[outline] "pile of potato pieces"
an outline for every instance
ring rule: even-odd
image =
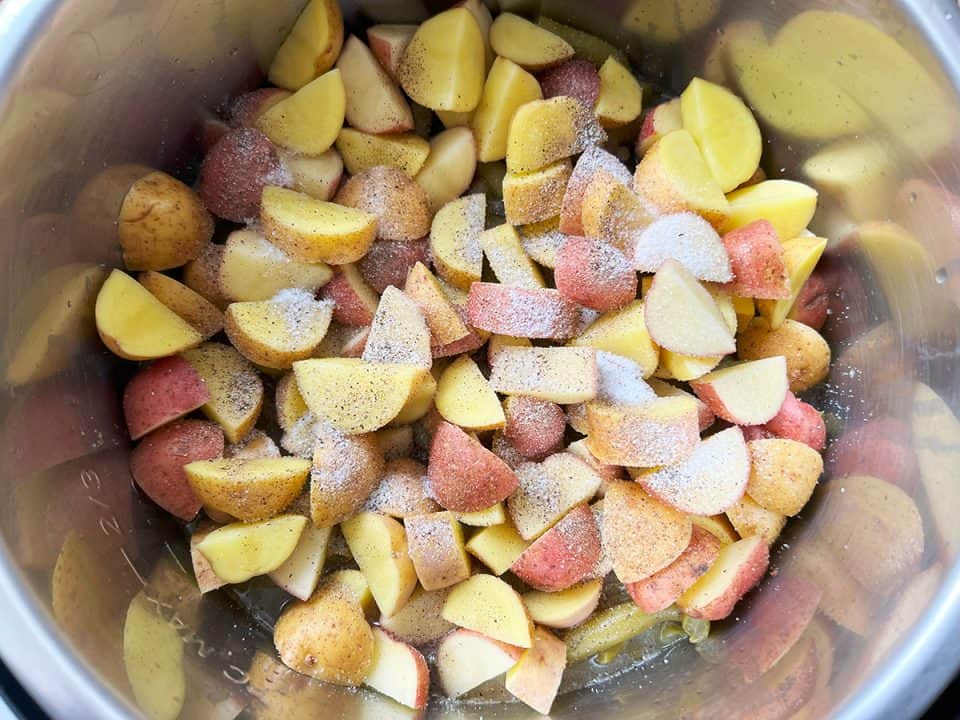
[[[118,219],[126,272],[113,270],[97,297],[95,322],[106,347],[123,358],[146,362],[123,393],[135,481],[152,500],[185,522],[207,515],[190,542],[196,577],[202,592],[266,574],[295,597],[276,625],[276,649],[289,668],[328,682],[371,687],[414,709],[427,703],[430,673],[420,647],[435,644],[441,691],[457,698],[501,673],[511,694],[541,713],[549,713],[566,664],[609,649],[665,618],[723,619],[767,571],[770,545],[809,499],[822,471],[826,429],[818,411],[796,396],[826,378],[830,360],[808,281],[827,242],[806,232],[818,194],[800,182],[761,179],[760,132],[748,108],[727,89],[695,78],[681,96],[641,113],[642,87],[615,53],[597,67],[589,52],[540,25],[468,0],[416,26],[376,26],[346,41],[336,0],[312,0],[269,69],[274,85],[237,98],[225,123],[217,120],[195,190],[158,171],[132,176]],[[328,546],[337,528],[359,569],[323,573]],[[635,601],[596,613],[603,579],[612,571]],[[416,119],[433,111],[446,129],[432,137],[418,135]],[[636,172],[601,146],[629,155],[615,138],[636,138]],[[213,217],[248,225],[213,245]],[[154,200],[164,213],[137,213]]]

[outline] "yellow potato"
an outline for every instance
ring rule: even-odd
[[[338,594],[342,594],[344,598],[358,605],[363,611],[365,617],[370,618],[375,617],[378,613],[376,604],[366,579],[361,571],[354,569],[340,569],[326,576],[323,582],[317,590],[316,596]],[[349,551],[343,539],[333,535],[334,539],[341,539],[342,550],[341,557],[350,558]]]
[[[720,541],[721,545],[727,545],[737,541],[741,538],[731,525],[731,523],[727,517],[723,515],[709,516],[703,516],[691,515],[690,517],[693,524],[709,532]]]
[[[507,521],[505,509],[503,503],[498,503],[485,509],[473,512],[463,513],[454,513],[457,520],[462,524],[475,527],[489,527],[502,524]]]
[[[548,30],[512,13],[502,12],[494,21],[490,29],[490,44],[495,54],[511,61],[527,70],[541,70],[559,64],[574,56],[574,50],[569,43]]]
[[[499,399],[473,360],[469,356],[465,355],[456,360],[443,372],[437,385],[436,406],[438,411],[447,421],[469,430],[489,430],[501,427],[505,424],[505,416]]]
[[[275,55],[269,69],[268,78],[275,85],[292,90],[297,90],[328,70],[334,65],[343,43],[344,27],[338,0],[311,0],[303,10]]]
[[[256,125],[269,139],[279,146],[297,153],[316,156],[326,152],[334,143],[343,125],[346,105],[346,95],[340,71],[334,68],[312,80],[288,97],[271,106],[257,118]]]
[[[196,550],[206,557],[216,575],[227,583],[242,583],[253,577],[271,572],[282,565],[293,552],[307,523],[307,518],[301,515],[280,515],[270,519],[251,523],[235,523],[221,527],[209,533],[196,546]]]
[[[281,659],[287,667],[324,682],[358,687],[366,677],[373,660],[375,644],[372,631],[358,603],[342,592],[318,592],[309,601],[289,603],[277,621],[274,630],[274,643]]]
[[[295,288],[314,291],[328,282],[333,276],[332,270],[323,263],[309,263],[295,260],[268,241],[259,232],[245,229],[232,232],[223,247],[223,255],[218,272],[218,282],[223,295],[232,301],[255,301],[268,300],[281,290]]]
[[[723,192],[730,192],[751,178],[759,164],[762,148],[761,134],[753,115],[743,101],[729,90],[699,78],[694,78],[681,95],[681,111],[684,127],[695,139],[706,163]]]
[[[543,100],[534,100],[519,107],[514,114],[508,131],[506,162],[508,173],[530,173],[581,152],[590,146],[603,143],[607,137],[592,113],[580,100],[567,96],[559,96]]]
[[[469,629],[508,644],[526,648],[532,646],[534,626],[520,596],[504,581],[492,575],[477,574],[453,587],[444,604],[442,612],[443,618],[461,627]]]
[[[518,488],[507,500],[508,511],[513,524],[522,538],[529,541],[542,535],[564,517],[569,510],[592,499],[601,485],[601,478],[590,466],[571,453],[561,452],[549,456],[541,463],[524,463],[515,469],[519,484]]]
[[[402,609],[392,616],[381,618],[380,626],[405,642],[420,646],[434,642],[455,628],[454,625],[441,617],[441,610],[448,594],[446,589],[428,592],[418,587]]]
[[[802,323],[787,318],[776,330],[771,330],[765,320],[754,319],[738,336],[738,356],[745,360],[755,360],[780,355],[786,358],[789,383],[791,392],[798,394],[803,392],[824,380],[829,372],[831,356],[830,348],[825,339],[814,329]]]
[[[241,441],[256,423],[262,406],[263,398],[263,384],[255,369],[232,347],[218,343],[208,342],[197,348],[184,352],[183,356],[200,374],[210,393],[211,399],[200,409],[211,419],[221,426],[229,442],[235,443]]]
[[[513,225],[523,225],[541,222],[559,215],[567,183],[572,173],[572,164],[568,158],[554,163],[537,171],[524,174],[508,172],[504,178],[502,187],[505,215],[507,222]]]
[[[510,567],[531,544],[522,538],[512,524],[508,522],[484,528],[475,534],[466,544],[466,549],[492,571],[496,575],[503,575]]]
[[[218,274],[224,251],[224,246],[209,242],[202,249],[200,255],[194,260],[186,264],[182,270],[182,277],[183,283],[223,311],[230,301],[221,294],[218,282]]]
[[[113,270],[100,289],[95,303],[95,318],[98,333],[106,346],[118,356],[132,360],[143,360],[171,355],[200,344],[202,336],[183,319],[163,304],[145,288],[128,275],[119,270]]]
[[[336,149],[332,148],[317,156],[305,156],[281,150],[281,159],[284,166],[290,174],[292,182],[290,188],[320,200],[331,200],[336,192],[342,178],[344,166],[341,156]]]
[[[539,269],[526,253],[515,228],[511,225],[505,223],[480,233],[479,243],[496,278],[502,284],[533,289],[545,287],[545,282]]]
[[[324,568],[332,528],[317,528],[308,523],[304,529],[292,554],[275,570],[270,572],[269,576],[272,581],[289,593],[302,600],[307,599],[313,594]]]
[[[497,56],[488,74],[479,104],[470,122],[477,145],[477,158],[484,163],[505,159],[507,152],[508,134],[512,120],[517,110],[526,103],[542,99],[541,88],[536,78],[508,59]]]
[[[388,286],[381,296],[361,358],[369,362],[392,363],[414,365],[429,369],[432,365],[431,342],[430,332],[424,315],[415,301],[393,286]]]
[[[634,178],[634,190],[645,200],[661,213],[692,211],[702,216],[718,227],[723,224],[730,212],[729,204],[711,172],[693,138],[689,132],[681,129],[668,133],[650,148],[637,166]]]
[[[99,266],[78,263],[59,267],[41,277],[18,304],[9,322],[5,347],[8,363],[6,367],[6,381],[12,385],[20,385],[45,378],[63,370],[90,334],[95,299],[107,276],[107,271]]]
[[[254,459],[226,458],[215,460],[195,461],[184,465],[184,471],[192,489],[204,505],[247,522],[266,519],[277,514],[289,506],[299,495],[305,483],[311,467],[310,462],[301,458],[285,457],[271,457]]]
[[[465,127],[469,125],[473,116],[474,111],[459,112],[439,110],[435,112],[446,130],[458,127]]]
[[[125,266],[130,270],[164,270],[180,266],[196,258],[213,234],[213,220],[194,191],[178,180],[160,171],[155,171],[135,181],[124,198],[117,221],[117,230]]]
[[[232,303],[227,309],[225,316],[225,331],[233,346],[251,362],[270,368],[289,368],[294,361],[309,358],[327,332],[333,314],[333,303],[329,301],[317,301],[312,292],[297,289],[283,290],[270,300]]]
[[[159,300],[187,322],[206,340],[223,330],[223,314],[220,309],[190,288],[168,276],[154,271],[147,271],[138,277],[139,282]]]
[[[182,710],[186,693],[186,679],[183,660],[184,645],[174,625],[166,620],[160,613],[160,609],[141,592],[132,599],[126,614],[123,631],[123,657],[126,673],[137,704],[147,717],[153,720],[176,720]]]
[[[600,83],[600,92],[594,108],[595,113],[604,127],[619,127],[632,122],[640,116],[642,109],[642,88],[630,70],[613,57],[608,57],[599,70]]]
[[[413,299],[420,307],[425,317],[435,344],[444,346],[467,337],[471,332],[456,307],[447,296],[438,280],[423,263],[418,262],[409,272],[404,288],[405,294]]]
[[[562,404],[569,404],[593,400],[597,391],[597,373],[595,352],[594,348],[556,347],[504,347],[493,363],[490,378],[491,386],[499,393],[509,395],[525,395]]]
[[[495,54],[490,45],[489,34],[493,19],[491,12],[483,0],[463,0],[456,5],[467,9],[473,16],[477,22],[483,38],[485,51],[485,69],[488,71],[495,58]]]
[[[377,166],[386,165],[401,170],[413,179],[424,165],[430,152],[430,143],[417,135],[410,133],[390,135],[374,135],[350,128],[343,128],[336,138],[336,147],[343,159],[344,164],[350,174],[355,175]]]
[[[595,578],[558,592],[531,591],[523,595],[523,601],[536,624],[555,628],[566,628],[574,626],[587,619],[596,607],[600,597],[603,581]]]
[[[537,25],[564,39],[573,47],[577,58],[586,60],[598,66],[602,64],[609,56],[614,56],[621,60],[626,61],[622,51],[601,38],[573,27],[555,21],[545,15],[540,14],[537,19]]]
[[[391,421],[391,425],[400,426],[412,423],[422,418],[433,406],[437,388],[437,382],[431,373],[425,372],[416,383],[408,399],[395,418]]]
[[[722,360],[724,356],[706,356],[702,357],[675,353],[665,349],[660,349],[659,363],[655,376],[663,378],[674,379],[684,382],[697,379],[708,373],[717,367]]]
[[[634,467],[651,467],[679,462],[692,452],[696,444],[699,424],[697,402],[693,397],[685,396],[661,397],[643,406],[617,406],[594,402],[587,404],[587,415],[590,432],[586,442],[587,448],[601,463]]]
[[[775,513],[792,516],[800,512],[810,498],[823,471],[823,460],[821,454],[804,443],[788,439],[773,438],[754,440],[748,443],[751,460],[751,469],[747,489],[748,495],[762,507]]]
[[[817,191],[808,185],[793,180],[766,180],[730,193],[726,219],[722,225],[722,231],[727,232],[744,226],[761,219],[768,220],[774,227],[782,241],[788,241],[799,236],[812,218],[817,206]]]
[[[661,351],[651,339],[646,327],[643,302],[636,300],[623,308],[603,314],[586,329],[581,335],[570,342],[570,346],[591,347],[632,359],[642,367],[645,378],[651,376],[657,368]]]
[[[405,605],[417,584],[417,575],[409,555],[406,535],[403,525],[391,517],[370,512],[364,512],[342,523],[341,530],[353,556],[367,581],[371,592],[382,614],[388,616],[394,615]]]
[[[430,141],[430,150],[426,160],[414,178],[427,194],[432,212],[436,213],[442,206],[461,196],[469,187],[475,174],[477,161],[477,146],[473,134],[468,127],[455,127],[435,135]]]
[[[310,486],[310,514],[314,525],[318,527],[330,527],[355,515],[364,505],[383,477],[385,468],[383,456],[375,436],[371,434],[355,435],[344,435],[326,426],[317,431],[313,440],[313,469]]]
[[[434,216],[430,231],[430,247],[434,264],[440,277],[461,290],[469,290],[471,284],[480,280],[483,261],[483,256],[478,238],[484,227],[486,208],[486,194],[477,193],[454,200],[443,206]]]
[[[784,322],[803,286],[806,282],[826,248],[827,240],[822,238],[802,236],[783,241],[784,259],[789,279],[791,294],[790,298],[779,300],[756,300],[757,313],[766,320],[771,328],[779,328]]]
[[[581,222],[585,235],[610,243],[632,258],[637,237],[642,230],[653,221],[654,217],[635,192],[620,182],[611,174],[605,170],[600,169],[594,173],[584,192],[581,207]]]
[[[336,65],[341,72],[346,93],[345,117],[350,126],[359,130],[375,134],[404,132],[414,129],[414,120],[410,106],[403,94],[366,45],[355,36],[350,36],[344,46]]]
[[[376,236],[377,216],[363,211],[315,199],[298,192],[277,187],[269,186],[264,188],[261,204],[261,221],[267,238],[294,259],[309,263],[328,262],[334,264],[347,264],[360,259],[368,251]]]
[[[471,562],[464,548],[463,529],[451,511],[438,511],[438,512],[409,516],[403,520],[407,536],[409,556],[414,565],[420,585],[426,590],[431,591],[445,588],[469,578],[471,574]]]
[[[421,23],[404,52],[398,71],[398,78],[404,90],[416,102],[433,110],[464,112],[474,110],[481,96],[485,70],[485,42],[479,24],[469,10],[461,7],[442,12]]]
[[[380,428],[395,419],[429,372],[416,366],[367,362],[356,358],[325,358],[299,361],[293,365],[299,389],[308,407],[313,413],[329,422],[340,431],[352,434],[370,432]],[[384,388],[389,388],[391,392],[384,392]]]

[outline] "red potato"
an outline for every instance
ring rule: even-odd
[[[678,558],[665,568],[642,581],[626,584],[626,590],[640,609],[647,613],[654,613],[665,609],[672,604],[707,571],[719,555],[720,541],[711,533],[694,524],[689,545]]]
[[[582,504],[569,511],[558,523],[530,545],[511,566],[511,572],[533,588],[546,592],[556,592],[572,586],[591,575],[600,558],[601,548],[600,534],[594,514],[588,505]]]
[[[379,24],[371,27],[367,30],[367,37],[370,50],[391,78],[397,81],[397,73],[403,53],[417,29],[416,25]]]
[[[880,417],[868,421],[859,427],[849,430],[832,444],[826,456],[826,462],[832,477],[839,478],[851,475],[869,475],[886,480],[904,489],[912,489],[917,477],[917,459],[912,447],[910,428],[893,417]]]
[[[690,383],[691,387],[699,398],[718,416],[729,422],[740,425],[761,425],[772,419],[782,406],[788,390],[786,361],[782,355],[757,360],[737,363],[709,373]]]
[[[229,123],[232,128],[247,127],[253,127],[260,115],[277,103],[291,95],[289,91],[279,88],[269,87],[257,89],[239,96],[233,102],[229,111]]]
[[[526,459],[539,461],[561,448],[566,425],[566,416],[562,408],[557,404],[528,396],[518,395],[509,397],[505,404],[506,424],[504,428],[504,435],[510,445]]]
[[[276,148],[266,136],[257,129],[244,127],[232,130],[223,136],[205,157],[200,172],[197,190],[200,198],[206,208],[216,216],[235,222],[248,222],[259,217],[262,191],[265,186],[288,186],[292,179],[284,167]]]
[[[182,466],[197,460],[210,460],[222,457],[224,450],[224,435],[219,426],[213,423],[199,420],[182,420],[163,427],[144,438],[133,450],[130,457],[131,474],[138,485],[152,500],[164,509],[179,518],[188,521],[193,519],[201,508],[201,503],[194,493]]]
[[[724,660],[742,673],[744,680],[749,683],[754,682],[776,664],[798,641],[811,622],[819,604],[821,592],[817,586],[796,575],[781,573],[754,595],[748,607],[743,609],[743,616],[747,621],[734,628],[724,650]]]
[[[352,176],[339,189],[334,200],[338,204],[359,209],[377,216],[377,239],[390,241],[414,241],[429,234],[432,216],[429,200],[424,189],[400,169],[384,165],[377,165]]]
[[[751,536],[722,547],[718,557],[706,574],[702,577],[677,600],[677,606],[690,617],[714,621],[724,619],[729,615],[740,598],[760,582],[769,565],[769,549],[764,538],[760,536]]]
[[[602,312],[619,309],[635,299],[637,294],[637,274],[624,254],[612,245],[584,237],[572,236],[566,241],[557,254],[554,276],[557,290],[572,301],[591,309]]]
[[[207,557],[197,549],[197,545],[219,526],[209,521],[202,521],[195,532],[190,537],[190,556],[195,579],[201,595],[224,586],[227,582],[217,576]]]
[[[437,346],[433,346],[432,353],[434,358],[450,357],[464,354],[468,354],[478,349],[483,345],[484,341],[478,333],[472,332],[465,337],[445,345]]]
[[[682,118],[680,108],[680,98],[676,98],[651,109],[645,116],[636,144],[636,153],[638,157],[642,156],[651,145],[668,133],[682,128]]]
[[[503,335],[532,338],[562,340],[575,337],[580,323],[580,307],[554,289],[529,289],[495,283],[475,282],[470,288],[466,312],[469,324],[476,328]]]
[[[136,440],[159,427],[197,409],[210,400],[210,393],[202,377],[191,364],[178,355],[160,359],[138,372],[125,387],[123,398],[123,407],[130,438]]]
[[[729,256],[735,279],[725,286],[733,295],[763,299],[785,299],[791,296],[790,285],[785,263],[782,245],[772,224],[766,220],[757,220],[743,227],[726,233],[722,239]]]
[[[562,203],[559,226],[559,232],[570,235],[584,235],[584,230],[581,220],[582,205],[589,183],[600,169],[608,172],[614,180],[628,187],[632,185],[632,176],[629,171],[618,158],[597,146],[593,146],[584,151],[579,158],[568,181]]]
[[[196,133],[199,146],[202,153],[205,154],[226,134],[230,131],[230,126],[218,117],[209,115],[202,118]]]
[[[430,680],[430,672],[426,659],[416,648],[401,641],[392,634],[378,627],[373,627],[376,651],[364,684],[391,698],[404,706],[417,710],[424,708],[428,700]]]
[[[334,301],[333,320],[344,325],[355,326],[367,326],[371,325],[379,303],[378,295],[365,283],[355,264],[341,265],[332,279],[320,290],[319,298]]]
[[[809,326],[818,331],[822,329],[826,321],[831,301],[832,290],[821,272],[815,270],[801,288],[788,317]]]
[[[576,98],[589,108],[593,108],[599,96],[601,83],[598,71],[594,64],[588,61],[573,59],[540,73],[539,80],[543,97],[548,98],[564,95]]]
[[[429,266],[429,242],[425,240],[401,241],[387,241],[379,240],[374,242],[368,252],[357,264],[362,278],[375,292],[382,293],[386,287],[392,285],[398,288],[403,288],[409,271],[419,262]]]
[[[811,405],[798,399],[792,392],[788,391],[782,406],[776,415],[761,428],[776,437],[795,440],[801,442],[818,451],[822,451],[826,443],[826,426],[820,413]]]
[[[510,496],[518,486],[517,476],[510,467],[478,441],[453,424],[441,421],[434,433],[430,448],[427,485],[429,493],[444,508],[457,512],[476,512],[490,507]]]

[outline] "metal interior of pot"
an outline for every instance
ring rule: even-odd
[[[833,449],[814,500],[773,546],[775,574],[698,651],[684,641],[663,647],[655,634],[642,637],[613,665],[571,675],[574,687],[595,674],[606,679],[560,696],[552,714],[558,717],[782,717],[797,706],[795,682],[770,674],[747,684],[731,669],[795,626],[799,552],[815,567],[820,609],[805,636],[817,660],[805,716],[905,717],[922,709],[960,661],[957,563],[960,449],[958,336],[960,293],[960,175],[956,161],[960,48],[956,6],[946,2],[907,3],[696,0],[502,0],[502,7],[534,17],[539,14],[597,35],[623,49],[645,80],[675,93],[695,74],[730,85],[748,100],[764,130],[766,176],[801,179],[817,186],[822,198],[811,230],[831,240],[822,266],[837,289],[824,330],[836,359],[828,382],[813,392],[814,404],[825,411]],[[189,180],[197,169],[199,126],[224,100],[262,82],[262,70],[304,4],[302,0],[154,0],[131,4],[110,0],[7,0],[0,14],[0,176],[0,215],[4,310],[0,315],[5,389],[0,404],[4,427],[0,442],[0,608],[0,653],[41,704],[55,717],[124,717],[135,713],[123,662],[123,620],[132,595],[142,590],[184,639],[188,684],[183,718],[233,718],[242,708],[253,717],[400,717],[401,711],[370,694],[307,683],[255,651],[270,648],[269,626],[284,599],[282,592],[256,581],[234,592],[200,596],[192,582],[184,530],[133,488],[126,462],[129,446],[119,413],[118,391],[128,372],[99,343],[91,323],[101,265],[120,266],[114,223],[120,199],[108,169],[132,161],[162,168]],[[355,32],[373,22],[417,22],[441,3],[360,0],[345,9]],[[433,704],[436,717],[526,718],[533,713],[520,705]],[[868,498],[846,493],[847,476],[875,475],[904,490]],[[723,46],[752,33],[754,51],[729,58]],[[917,521],[922,524],[923,553],[903,549]],[[39,348],[25,370],[12,361],[29,342]],[[847,529],[849,542],[837,543],[837,527]]]

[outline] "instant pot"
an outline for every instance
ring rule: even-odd
[[[960,112],[960,7],[951,0],[592,0],[500,0],[504,10],[548,18],[605,39],[625,52],[639,75],[667,93],[680,91],[694,74],[728,84],[747,100],[763,128],[765,175],[804,180],[821,191],[812,231],[831,240],[821,268],[834,291],[824,332],[835,354],[831,378],[815,392],[830,431],[827,468],[814,499],[772,548],[774,575],[700,648],[681,642],[655,652],[640,666],[595,668],[604,680],[565,692],[553,707],[556,718],[785,717],[904,718],[920,714],[960,665],[960,212]],[[183,640],[187,687],[183,718],[283,717],[364,718],[409,717],[363,691],[351,692],[290,677],[272,660],[269,628],[284,595],[254,581],[231,594],[200,595],[192,580],[185,532],[134,489],[128,469],[129,444],[118,409],[125,372],[96,339],[91,306],[105,267],[121,265],[115,225],[125,166],[138,162],[191,179],[196,170],[205,124],[228,98],[260,84],[267,64],[304,4],[301,0],[6,0],[0,6],[0,337],[3,392],[0,398],[0,656],[52,718],[137,718],[124,664],[122,623],[131,598],[140,591]],[[796,621],[791,583],[801,565],[820,592],[815,624],[816,676],[798,702],[796,688],[769,675],[747,683],[728,670],[731,653],[766,647]],[[373,22],[417,22],[444,5],[438,0],[357,0],[343,4],[348,25],[356,32]],[[534,715],[521,705],[431,704],[431,715],[448,718],[520,718]],[[865,494],[859,476],[880,477],[900,490]],[[751,52],[728,52],[744,35],[752,36]]]

